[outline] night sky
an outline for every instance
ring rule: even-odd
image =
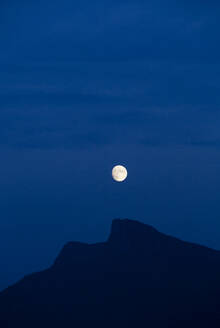
[[[51,264],[66,241],[76,240],[90,242],[105,240],[108,236],[112,218],[132,218],[152,225],[161,231],[183,239],[220,249],[220,37],[220,1],[193,0],[189,1],[139,0],[84,0],[76,1],[70,0],[2,1],[0,5],[0,268],[0,290],[26,274],[46,268]],[[111,177],[112,167],[117,164],[126,165],[129,178],[123,183],[114,182]]]

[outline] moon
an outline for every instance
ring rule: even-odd
[[[120,165],[115,166],[112,170],[112,176],[115,181],[120,182],[124,181],[127,177],[128,173],[127,174],[127,170],[124,166]]]

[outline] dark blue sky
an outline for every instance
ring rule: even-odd
[[[178,237],[220,249],[220,58],[219,32],[220,28],[220,1],[194,0],[190,1],[138,0],[81,1],[59,0],[17,1],[1,1],[0,8],[0,217],[0,289],[15,281],[27,273],[44,268],[50,265],[64,243],[70,240],[77,240],[90,242],[103,240],[108,236],[111,220],[116,217],[133,218],[151,224],[162,231]],[[114,183],[111,178],[112,165],[120,163],[128,168],[128,179],[122,184]]]

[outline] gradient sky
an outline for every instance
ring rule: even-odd
[[[25,274],[45,268],[51,264],[65,242],[72,240],[91,242],[107,239],[112,218],[133,218],[152,225],[161,231],[184,239],[220,249],[220,39],[220,1],[128,0],[88,0],[74,1],[70,0],[4,1],[0,5],[0,264],[0,290]],[[124,164],[128,170],[128,180],[120,185],[111,179],[111,169],[114,164]]]

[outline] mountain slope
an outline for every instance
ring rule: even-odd
[[[201,246],[184,242],[172,237],[164,235],[151,227],[132,220],[113,220],[110,236],[106,242],[91,245],[77,242],[67,243],[55,261],[53,266],[47,270],[26,277],[0,294],[0,327],[79,327],[99,326],[106,327],[139,327],[143,325],[147,327],[220,327],[220,252]]]

